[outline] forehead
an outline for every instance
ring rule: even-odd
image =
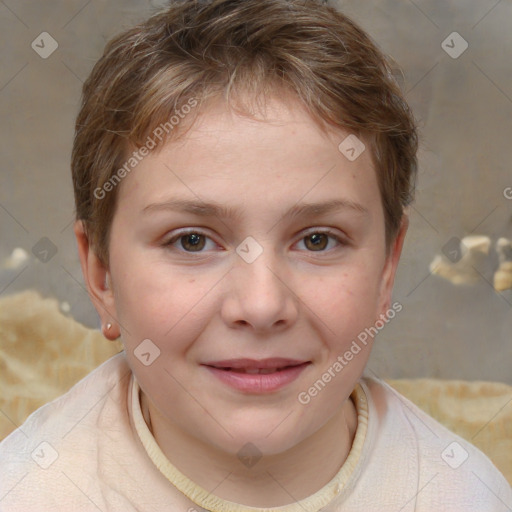
[[[243,103],[243,113],[221,99],[215,99],[202,109],[190,130],[182,137],[164,146],[164,150],[176,151],[183,149],[185,153],[188,146],[199,150],[203,148],[209,152],[215,151],[221,155],[224,151],[226,160],[230,154],[236,154],[238,159],[243,154],[248,157],[256,153],[262,161],[266,156],[275,157],[277,153],[289,159],[300,152],[304,155],[316,149],[318,153],[325,150],[326,143],[334,144],[343,131],[325,133],[308,113],[298,99],[289,94],[279,98],[275,97],[267,98],[264,104]]]
[[[143,206],[168,195],[170,189],[195,199],[208,197],[230,202],[237,198],[242,202],[265,189],[268,200],[278,194],[283,200],[283,192],[290,191],[290,199],[327,190],[344,182],[347,194],[352,193],[347,186],[350,182],[374,191],[377,185],[369,151],[363,151],[356,160],[350,161],[340,150],[340,145],[351,133],[341,129],[322,130],[297,99],[273,97],[265,102],[264,109],[254,112],[252,116],[242,115],[230,108],[221,100],[214,101],[201,111],[190,128],[184,135],[167,143],[141,160],[137,167],[122,183],[121,200]]]

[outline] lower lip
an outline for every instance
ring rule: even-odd
[[[308,362],[303,364],[286,368],[280,371],[268,374],[251,374],[219,369],[211,366],[206,366],[219,380],[233,388],[243,392],[260,394],[274,392],[284,387],[296,379],[309,364]]]

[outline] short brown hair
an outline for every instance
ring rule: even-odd
[[[418,140],[415,121],[395,79],[390,61],[362,29],[336,9],[318,0],[175,0],[162,11],[111,40],[84,85],[81,108],[77,118],[72,157],[72,171],[77,219],[82,220],[91,245],[102,262],[107,265],[109,233],[116,205],[117,183],[130,169],[125,166],[129,150],[143,147],[159,126],[166,128],[165,140],[175,137],[192,125],[195,117],[207,100],[224,95],[231,107],[233,92],[240,99],[269,97],[282,87],[299,99],[319,125],[345,129],[363,138],[369,145],[375,167],[384,209],[387,247],[398,232],[404,209],[413,199],[416,173]],[[200,106],[183,116],[181,110],[186,103]],[[172,124],[168,121],[179,114],[187,123]],[[250,116],[250,110],[241,108],[238,112]]]

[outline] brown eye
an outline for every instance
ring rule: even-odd
[[[196,233],[190,233],[180,237],[180,244],[183,249],[190,252],[196,252],[200,251],[204,248],[205,244],[206,236]]]
[[[331,230],[320,231],[311,231],[305,236],[299,240],[299,248],[308,252],[313,252],[322,253],[327,255],[348,245],[348,243],[335,232]]]
[[[165,249],[177,252],[182,254],[185,253],[197,253],[199,257],[202,253],[204,255],[210,251],[219,249],[219,246],[206,234],[200,231],[197,231],[193,229],[189,229],[176,233],[173,237],[162,243],[162,245]]]
[[[304,236],[305,245],[309,250],[316,251],[323,251],[327,247],[329,239],[328,235],[324,233],[314,233],[305,237]]]

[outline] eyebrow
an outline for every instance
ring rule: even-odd
[[[143,208],[142,213],[165,210],[179,211],[205,217],[209,216],[232,219],[239,219],[241,215],[240,211],[215,202],[207,203],[199,201],[171,198],[163,202],[150,204]],[[307,203],[302,203],[294,205],[284,214],[283,218],[289,218],[324,215],[328,213],[333,213],[344,210],[348,210],[361,215],[369,215],[368,209],[359,203],[346,199],[334,199],[325,202]]]

